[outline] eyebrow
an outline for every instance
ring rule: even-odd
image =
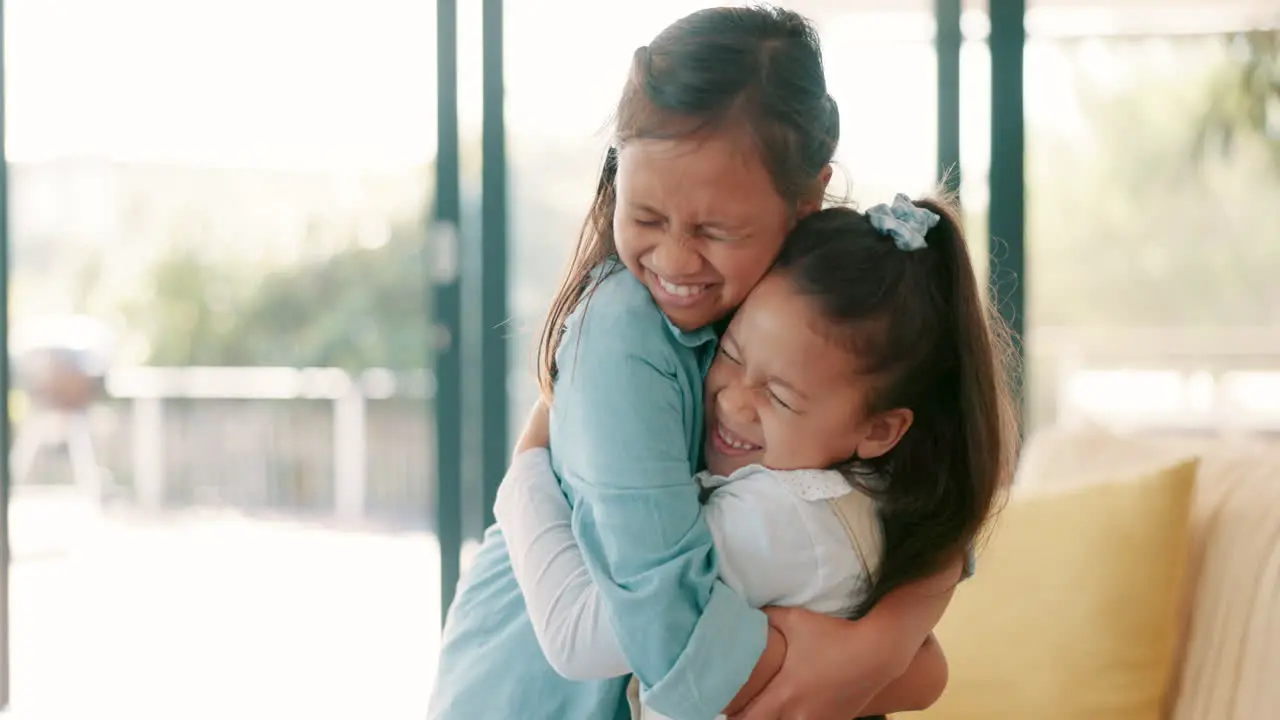
[[[666,215],[648,203],[641,203],[633,202],[628,204],[634,210],[657,215]]]

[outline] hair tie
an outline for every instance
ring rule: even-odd
[[[925,234],[940,221],[940,216],[926,208],[916,206],[907,195],[899,193],[895,196],[892,205],[879,204],[867,210],[866,215],[872,226],[879,232],[892,238],[896,247],[903,251],[911,252],[926,248]]]

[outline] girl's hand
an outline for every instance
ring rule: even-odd
[[[893,655],[892,648],[881,648],[886,637],[873,625],[839,619],[796,608],[767,608],[770,625],[780,631],[786,639],[786,656],[781,670],[743,712],[733,716],[733,720],[846,720],[857,717],[881,690],[906,669],[887,659]]]
[[[786,641],[786,656],[781,670],[740,716],[741,720],[828,720],[845,720],[865,714],[869,704],[891,683],[906,673],[948,605],[961,572],[963,561],[958,557],[939,572],[890,591],[860,620],[851,622],[792,608],[766,608],[770,625],[782,633]],[[925,706],[937,699],[915,691],[909,706]],[[945,670],[938,679],[945,686]]]
[[[536,448],[549,448],[549,407],[544,400],[540,399],[535,405],[528,418],[524,429],[517,443],[514,451],[516,455],[528,450]]]

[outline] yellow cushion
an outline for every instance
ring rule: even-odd
[[[1188,522],[1198,460],[1191,459],[1131,480],[1093,484],[1068,490],[1016,495],[997,520],[996,528],[978,560],[976,576],[961,585],[936,633],[948,658],[951,679],[942,700],[920,716],[932,720],[1027,718],[1039,720],[1141,720],[1158,718],[1176,652],[1189,533]]]

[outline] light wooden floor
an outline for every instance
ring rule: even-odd
[[[297,523],[253,520],[226,513],[188,513],[147,520],[114,514],[97,516],[71,499],[28,501],[16,496],[10,513],[14,555],[11,575],[12,705],[8,716],[17,720],[106,717],[178,720],[213,718],[420,718],[424,714],[438,639],[438,554],[434,538],[424,532],[395,534],[346,531]]]

